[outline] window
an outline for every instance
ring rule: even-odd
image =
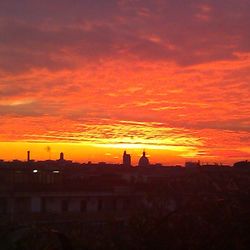
[[[117,200],[115,197],[112,201],[112,210],[116,210],[117,208]]]
[[[46,199],[44,196],[41,200],[41,211],[42,213],[46,213],[47,212],[46,203]]]
[[[98,202],[98,211],[101,211],[103,208],[103,204],[102,199],[99,199]]]
[[[80,206],[80,211],[82,212],[86,212],[87,210],[87,201],[86,200],[82,200]]]
[[[31,211],[31,201],[29,197],[19,197],[15,199],[15,212],[18,213],[26,213]]]
[[[6,198],[0,198],[0,214],[6,214],[7,212],[7,202]]]
[[[63,200],[61,206],[62,213],[63,212],[68,212],[69,208],[69,204],[68,200]]]

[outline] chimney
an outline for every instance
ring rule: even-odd
[[[30,159],[30,151],[27,151],[27,160],[29,163]]]

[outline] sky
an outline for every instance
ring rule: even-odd
[[[119,163],[124,149],[131,153],[133,164],[137,162],[144,148],[152,163],[160,162],[164,164],[182,164],[186,161],[216,162],[230,164],[236,161],[250,159],[250,15],[250,0],[213,0],[209,1],[187,0],[24,0],[1,0],[0,5],[0,159],[25,159],[27,150],[31,150],[31,158],[38,160],[44,160],[49,158],[47,147],[51,148],[50,157],[57,159],[62,150],[66,158],[81,162],[91,161],[96,162],[103,161]]]

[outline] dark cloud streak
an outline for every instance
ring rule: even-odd
[[[0,27],[0,50],[1,54],[0,65],[1,69],[12,72],[16,72],[33,68],[47,68],[51,70],[79,67],[79,62],[76,58],[84,62],[96,62],[113,57],[123,58],[129,56],[138,59],[148,61],[162,60],[174,62],[181,65],[189,65],[227,59],[231,60],[236,58],[235,52],[250,52],[250,36],[248,31],[250,22],[249,18],[250,4],[245,1],[229,0],[226,4],[218,1],[192,1],[113,1],[68,0],[54,1],[1,1],[0,6]],[[208,15],[208,20],[196,18],[203,15]],[[158,37],[158,41],[151,38]]]

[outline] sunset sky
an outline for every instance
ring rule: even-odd
[[[186,0],[0,0],[0,160],[25,159],[27,150],[31,150],[31,158],[38,160],[48,159],[49,155],[46,149],[50,145],[52,159],[57,159],[62,150],[67,159],[82,162],[91,161],[96,162],[103,161],[119,163],[124,149],[131,153],[133,164],[136,164],[142,150],[146,150],[152,163],[181,164],[189,160],[198,160],[211,163],[215,162],[231,164],[236,161],[250,159],[250,0],[214,0],[208,1]]]

